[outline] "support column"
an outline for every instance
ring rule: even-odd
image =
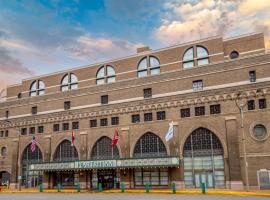
[[[174,167],[176,168],[171,168],[167,169],[169,170],[169,174],[170,180],[168,181],[170,181],[169,185],[170,189],[171,187],[174,182],[176,184],[176,188],[179,189],[183,189],[184,187],[184,182],[182,180],[182,173],[183,173],[180,167]]]
[[[178,122],[173,122],[174,129],[174,133],[173,138],[171,138],[168,142],[169,147],[170,151],[170,156],[179,156],[180,152],[179,153],[180,139],[180,135],[178,126]]]
[[[130,134],[129,127],[122,127],[120,133],[120,137],[121,139],[119,140],[119,144],[121,147],[120,149],[122,154],[122,158],[129,158],[130,156],[131,151],[130,146],[131,146],[130,143]]]
[[[90,158],[87,158],[88,149],[87,146],[87,138],[88,140],[87,136],[87,134],[88,136],[87,131],[81,131],[80,134],[80,150],[79,148],[81,157],[80,159],[83,160],[87,160]],[[76,138],[75,141],[76,143]]]
[[[19,151],[18,146],[19,148],[18,143],[19,139],[17,138],[13,140],[12,139],[13,145],[14,143],[15,148],[13,148],[12,157],[12,166],[11,170],[10,185],[10,189],[17,189],[18,183],[18,155],[19,157],[18,153]]]
[[[45,162],[50,162],[51,158],[51,152],[52,154],[51,149],[51,135],[46,135],[45,137],[44,135],[45,145],[43,146],[47,147],[45,149],[44,155],[43,153],[44,158],[43,158]]]
[[[225,117],[226,137],[228,159],[224,159],[225,165],[225,170],[227,167],[226,179],[226,184],[227,188],[234,189],[243,189],[243,183],[241,173],[239,151],[239,143],[236,117],[234,116],[230,116],[232,117]],[[227,166],[226,165],[227,162]]]
[[[87,189],[87,182],[86,178],[87,176],[86,171],[80,171],[79,173],[78,171],[78,176],[80,177],[78,177],[81,189]]]
[[[42,181],[43,189],[49,189],[50,187],[50,185],[49,180],[50,182],[49,177],[49,172],[44,172],[43,174]]]
[[[174,134],[173,138],[168,141],[170,152],[170,156],[176,156],[180,157],[180,131],[179,127],[178,122],[173,122],[174,130]],[[169,187],[174,183],[176,184],[176,188],[183,188],[184,182],[183,183],[182,172],[180,166],[178,167],[180,168],[169,168],[168,170],[170,179],[169,180]]]
[[[133,173],[133,169],[124,169],[120,170],[120,184],[123,183],[124,183],[126,189],[129,189],[134,188]],[[121,188],[121,185],[120,186]]]

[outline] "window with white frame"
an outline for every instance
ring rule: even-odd
[[[202,46],[197,46],[195,47],[191,47],[185,51],[183,58],[183,68],[185,69],[193,67],[196,65],[201,66],[199,65],[204,65],[209,64],[209,56],[208,52],[206,48]]]
[[[197,81],[193,81],[193,91],[199,91],[203,90],[203,81],[201,80],[195,80]]]

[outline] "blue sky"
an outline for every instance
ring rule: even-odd
[[[267,49],[270,45],[270,0],[241,0],[235,1],[207,0],[99,0],[8,0],[0,2],[0,90],[8,84],[18,83],[24,78],[89,64],[136,53],[136,48],[147,44],[154,49],[177,43],[181,43],[220,34],[227,37],[258,31],[264,31],[266,38]]]

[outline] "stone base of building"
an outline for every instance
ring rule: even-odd
[[[15,181],[14,183],[10,183],[9,188],[12,189],[17,189],[17,183]]]
[[[176,184],[176,188],[179,189],[184,189],[185,187],[184,181],[175,181],[171,182]]]
[[[227,181],[226,184],[226,188],[233,190],[243,190],[244,188],[243,182],[241,181]]]
[[[49,189],[49,185],[48,182],[44,182],[42,183],[43,189]]]

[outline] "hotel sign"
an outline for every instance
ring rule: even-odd
[[[91,169],[108,168],[114,168],[116,165],[116,160],[101,160],[99,161],[76,161],[75,164],[75,169]]]
[[[150,167],[162,167],[160,166],[168,167],[179,166],[180,162],[180,161],[179,157],[161,157],[159,158],[140,158],[118,159],[106,160],[84,161],[80,161],[64,162],[44,163],[32,164],[29,166],[29,170],[32,171],[48,171],[67,170],[71,170],[92,169],[96,169],[117,168],[123,168]]]

